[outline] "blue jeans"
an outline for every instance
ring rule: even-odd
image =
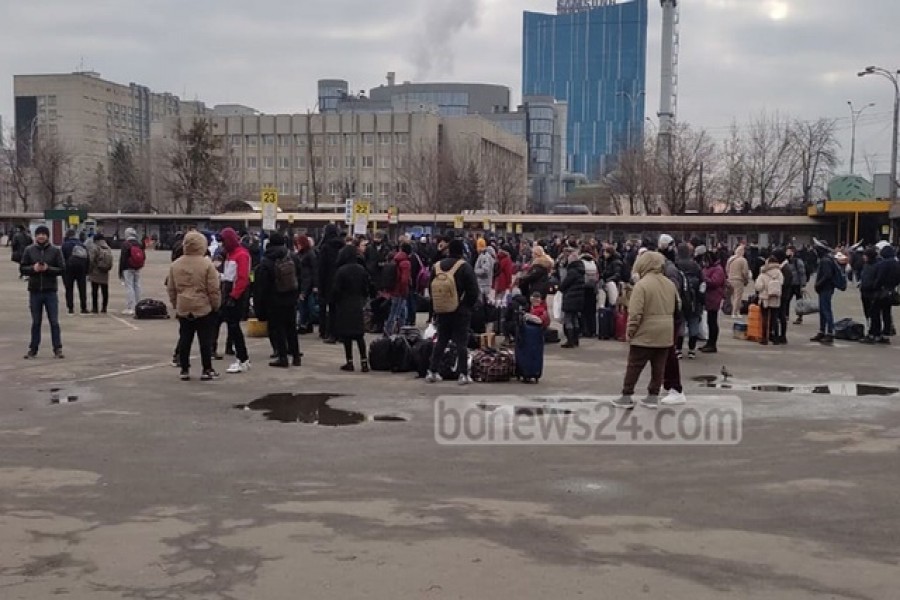
[[[58,350],[62,348],[60,329],[58,318],[58,296],[56,291],[46,291],[44,292],[30,292],[29,297],[29,302],[32,319],[30,351],[37,353],[41,340],[41,329],[43,313],[45,309],[50,325],[53,349]]]
[[[834,290],[830,290],[821,292],[818,297],[819,303],[820,331],[822,334],[834,335],[834,319],[832,305]]]
[[[407,311],[407,297],[392,297],[391,300],[390,314],[385,324],[384,331],[385,335],[392,335],[398,333],[401,327],[406,325]]]

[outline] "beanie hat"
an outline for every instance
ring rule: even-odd
[[[486,248],[487,244],[484,238],[479,238],[476,243],[476,248],[478,252],[482,251]]]
[[[463,241],[459,239],[454,239],[449,242],[448,249],[449,255],[455,257],[462,257],[465,251],[465,247]]]
[[[42,234],[47,235],[49,238],[50,232],[49,228],[45,225],[39,225],[35,230],[35,234],[36,236]]]
[[[668,234],[663,234],[659,237],[657,246],[659,250],[664,250],[670,246],[674,242],[674,238]]]
[[[98,232],[93,236],[94,241],[96,242],[105,240],[105,236],[102,233]]]
[[[703,245],[700,245],[695,248],[694,252],[694,256],[697,257],[701,257],[707,254],[707,247]]]
[[[240,239],[237,234],[237,233],[233,228],[227,227],[220,232],[220,236],[225,247],[228,251],[232,251],[240,245]]]
[[[137,239],[137,234],[135,229],[131,228],[126,228],[125,233],[124,231],[126,240],[131,239]]]
[[[269,246],[287,246],[287,241],[285,236],[277,232],[273,232],[269,237]]]

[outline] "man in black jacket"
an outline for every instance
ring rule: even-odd
[[[480,294],[474,270],[464,259],[465,248],[462,240],[455,239],[449,242],[448,249],[449,256],[438,263],[441,271],[448,272],[461,262],[454,274],[454,279],[459,302],[456,311],[436,315],[437,329],[437,341],[433,349],[426,381],[432,383],[442,381],[439,373],[441,361],[448,345],[451,340],[455,343],[457,352],[457,369],[460,385],[465,385],[471,382],[468,372],[468,358],[467,345],[472,313]],[[435,275],[433,271],[430,284],[434,285]]]
[[[54,356],[59,359],[64,358],[58,316],[58,277],[64,275],[65,264],[62,252],[58,247],[52,245],[49,241],[50,230],[42,225],[35,230],[35,243],[25,248],[20,265],[20,273],[28,278],[29,303],[32,317],[31,340],[25,359],[32,359],[36,357],[40,346],[42,317],[45,310],[50,324]]]
[[[346,243],[341,239],[337,225],[329,224],[325,227],[324,236],[320,243],[318,251],[318,265],[317,269],[320,297],[320,337],[328,343],[334,344],[337,340],[334,334],[335,326],[336,303],[337,299],[333,297],[332,290],[334,277],[337,270],[338,255]]]
[[[301,366],[301,360],[296,325],[296,308],[299,295],[300,267],[299,258],[288,250],[286,237],[279,233],[272,233],[263,258],[255,273],[254,298],[254,307],[258,320],[267,322],[270,341],[277,356],[268,366],[286,368],[291,365],[287,357],[293,357],[293,366]],[[293,262],[293,279],[280,271],[282,260]]]

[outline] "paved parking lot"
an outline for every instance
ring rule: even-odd
[[[66,360],[53,360],[45,343],[38,361],[23,361],[29,330],[26,292],[5,249],[0,254],[0,590],[3,599],[44,599],[57,595],[71,599],[490,598],[824,598],[887,599],[898,598],[900,519],[900,397],[737,392],[744,405],[742,442],[727,446],[439,446],[435,441],[433,406],[438,395],[464,395],[474,404],[495,395],[607,395],[619,392],[627,347],[615,342],[586,341],[579,351],[548,348],[544,378],[538,386],[513,384],[427,386],[410,375],[341,373],[342,349],[303,337],[304,367],[281,371],[266,367],[267,340],[251,340],[252,371],[207,383],[178,381],[178,371],[169,366],[176,322],[121,319],[123,289],[113,284],[110,316],[61,316]],[[900,346],[868,347],[841,341],[830,349],[808,343],[816,317],[790,330],[788,347],[765,347],[729,338],[730,320],[724,319],[721,353],[682,364],[689,402],[710,395],[691,378],[717,374],[725,364],[738,385],[848,383],[900,386]],[[334,393],[329,406],[370,417],[353,426],[330,427],[267,420],[261,412],[233,408],[270,394]],[[145,276],[145,296],[162,299],[168,254],[150,252]],[[858,297],[851,290],[837,298],[837,316],[860,316]],[[54,387],[61,397],[78,396],[75,403],[51,404]],[[400,417],[406,421],[373,421],[375,415]]]

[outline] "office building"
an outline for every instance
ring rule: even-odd
[[[631,142],[643,137],[648,9],[648,0],[633,0],[619,4],[608,0],[559,0],[557,14],[525,12],[523,30],[523,96],[549,96],[568,104],[567,145],[567,163],[571,171],[583,173],[593,180],[612,169],[617,154]]]
[[[65,74],[18,75],[14,76],[15,126],[19,161],[26,165],[30,163],[32,144],[44,137],[57,140],[73,160],[70,169],[73,179],[67,186],[76,205],[86,202],[90,189],[90,180],[100,163],[108,173],[109,156],[117,142],[129,143],[136,152],[145,149],[150,138],[152,122],[171,115],[202,115],[207,110],[201,101],[183,102],[176,94],[152,92],[148,87],[135,83],[126,85],[104,80],[96,72],[77,72]],[[55,204],[64,199],[56,198]]]
[[[223,150],[227,152],[231,175],[230,198],[253,202],[259,199],[260,188],[278,189],[281,207],[314,210],[318,195],[318,209],[342,208],[345,198],[359,198],[372,201],[374,210],[382,212],[392,205],[411,210],[422,206],[411,179],[428,175],[419,172],[414,161],[438,151],[462,165],[472,161],[484,172],[502,171],[516,183],[488,196],[496,182],[484,175],[485,196],[493,202],[500,195],[514,213],[525,209],[527,143],[524,138],[512,135],[478,116],[446,118],[432,112],[344,112],[336,114],[264,115],[222,117],[209,116],[214,134],[222,139]],[[180,121],[184,128],[190,126],[190,120],[172,116],[166,119],[155,129],[153,147],[165,148]],[[156,205],[166,205],[164,186],[154,185]]]
[[[371,89],[368,97],[375,102],[393,102],[394,106],[406,111],[415,110],[420,105],[437,105],[442,116],[460,116],[476,114],[485,115],[510,111],[510,89],[505,86],[489,84],[461,83],[414,83],[406,82],[396,85],[393,73],[388,73],[387,84]]]

